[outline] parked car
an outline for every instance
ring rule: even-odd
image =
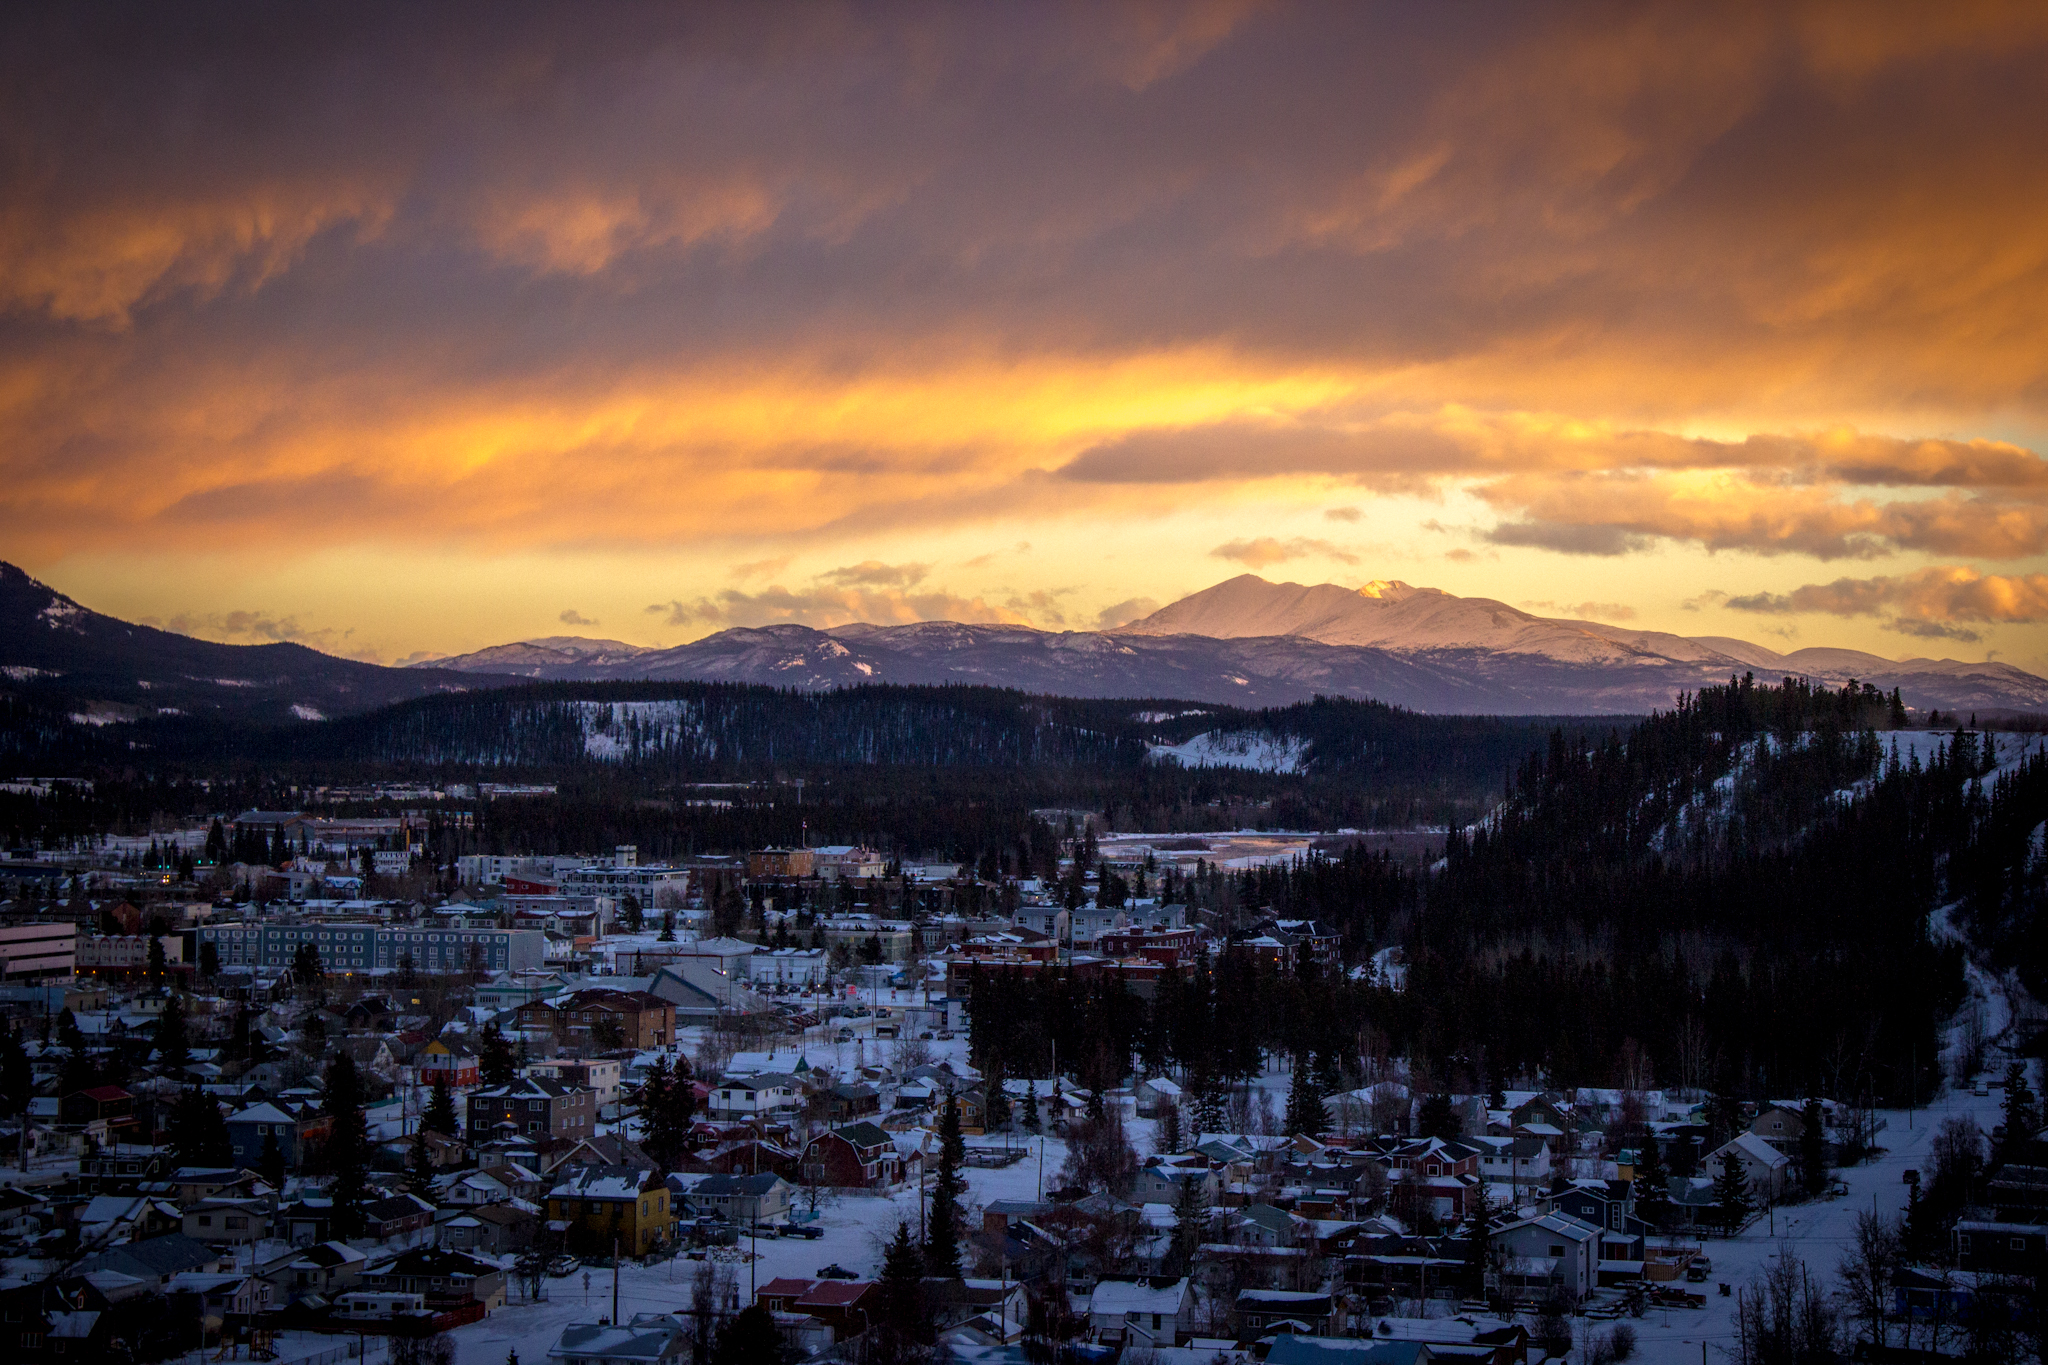
[[[818,1278],[840,1280],[855,1280],[859,1278],[857,1274],[834,1263],[817,1270]]]
[[[822,1227],[812,1224],[798,1224],[792,1223],[783,1225],[780,1229],[781,1235],[787,1237],[798,1237],[813,1240],[823,1239],[824,1231]]]
[[[570,1274],[580,1266],[579,1260],[574,1256],[563,1254],[555,1257],[549,1264],[547,1268],[547,1273],[550,1277],[559,1278]]]

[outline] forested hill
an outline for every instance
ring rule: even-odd
[[[1517,769],[1503,802],[1473,828],[1450,838],[1443,860],[1425,873],[1357,848],[1292,866],[1201,876],[1185,894],[1246,933],[1265,916],[1316,918],[1343,933],[1348,962],[1397,945],[1407,958],[1405,990],[1308,972],[1272,981],[1248,952],[1230,952],[1168,988],[1148,1013],[1081,983],[999,993],[999,1036],[1077,1057],[1119,1033],[1204,1080],[1244,1075],[1265,1047],[1328,1060],[1359,1052],[1417,1058],[1421,1086],[1468,1092],[1524,1084],[1684,1085],[1757,1100],[1816,1092],[1899,1101],[1929,1093],[1940,1067],[1941,1027],[1963,1000],[1962,950],[1930,934],[1930,912],[1964,895],[2005,929],[2014,959],[2040,960],[2039,905],[2048,904],[2048,759],[2011,760],[2015,737],[1915,734],[1895,748],[1876,728],[1893,720],[1890,699],[1867,690],[1760,685],[1745,679],[1711,689],[1622,733],[1585,740],[1561,731]],[[1038,1060],[1022,1055],[1001,1060],[1012,1071]],[[1987,864],[1972,849],[2004,850]]]
[[[821,692],[702,682],[600,683],[538,683],[425,698],[323,723],[234,729],[170,719],[70,735],[17,718],[18,752],[44,763],[65,756],[53,746],[69,742],[85,762],[99,749],[125,763],[139,747],[168,762],[182,759],[437,772],[465,771],[551,775],[608,768],[636,780],[748,778],[771,772],[856,767],[1059,769],[1124,772],[1165,765],[1261,767],[1229,755],[1231,745],[1262,744],[1286,756],[1264,771],[1383,783],[1490,800],[1521,761],[1541,745],[1558,718],[1432,717],[1381,703],[1324,699],[1280,708],[1249,710],[1168,700],[1106,700],[1048,697],[989,687],[876,685]],[[1221,757],[1192,756],[1172,747],[1207,736]],[[1561,722],[1607,730],[1613,719]]]

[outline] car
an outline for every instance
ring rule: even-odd
[[[576,1257],[564,1254],[555,1257],[547,1266],[547,1273],[550,1277],[559,1278],[569,1275],[581,1264]]]
[[[819,1269],[817,1274],[820,1279],[848,1280],[855,1280],[859,1278],[856,1273],[846,1269],[835,1262]]]
[[[854,1031],[849,1027],[842,1027],[837,1030],[836,1041],[842,1043],[854,1041],[855,1039]]]
[[[780,1230],[782,1237],[798,1237],[813,1240],[823,1239],[825,1229],[813,1224],[792,1224],[784,1224]]]
[[[780,1235],[781,1230],[784,1225],[763,1221],[757,1221],[752,1226],[752,1234],[758,1237],[774,1237]]]

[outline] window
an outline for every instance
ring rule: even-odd
[[[1565,1248],[1561,1245],[1554,1244],[1549,1247],[1549,1255],[1554,1258],[1561,1258],[1565,1253]]]

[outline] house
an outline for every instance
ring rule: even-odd
[[[253,1242],[268,1237],[271,1229],[271,1210],[268,1200],[213,1197],[200,1200],[184,1208],[182,1230],[185,1236],[210,1245],[236,1245]]]
[[[1535,1134],[1525,1134],[1518,1136],[1494,1137],[1476,1137],[1469,1140],[1481,1151],[1478,1171],[1487,1184],[1509,1184],[1518,1189],[1550,1185],[1554,1167],[1550,1146]]]
[[[732,1121],[751,1121],[794,1113],[803,1103],[801,1088],[794,1077],[780,1073],[766,1073],[743,1078],[727,1077],[710,1092],[707,1114],[712,1119]]]
[[[601,1250],[617,1244],[629,1254],[641,1257],[672,1240],[674,1227],[669,1188],[650,1173],[631,1167],[591,1167],[564,1168],[567,1177],[548,1192],[546,1208],[549,1221],[565,1224],[571,1241]]]
[[[836,1125],[843,1125],[878,1116],[881,1112],[881,1096],[876,1087],[860,1082],[843,1082],[832,1085],[823,1095],[826,1122]]]
[[[800,1321],[806,1318],[825,1325],[830,1334],[829,1341],[844,1341],[865,1333],[878,1290],[874,1282],[782,1277],[760,1287],[755,1299],[777,1317],[786,1337],[802,1335]]]
[[[1186,1277],[1171,1281],[1143,1280],[1100,1280],[1094,1287],[1089,1300],[1088,1317],[1090,1329],[1099,1343],[1120,1346],[1128,1350],[1174,1345],[1192,1335],[1194,1303]]]
[[[1747,1130],[1789,1156],[1796,1152],[1805,1132],[1806,1122],[1802,1110],[1787,1105],[1773,1104],[1760,1111]]]
[[[643,990],[584,989],[561,997],[519,1005],[515,1013],[520,1028],[552,1032],[567,1048],[583,1055],[623,1048],[643,1051],[666,1047],[674,1037],[676,1009],[671,1002]]]
[[[262,1273],[272,1286],[274,1299],[282,1305],[310,1296],[317,1296],[330,1302],[339,1294],[351,1289],[359,1280],[367,1261],[364,1253],[339,1241],[328,1241],[297,1250],[264,1269]]]
[[[88,1276],[103,1271],[132,1278],[160,1290],[177,1274],[190,1271],[225,1272],[232,1268],[236,1253],[217,1248],[182,1233],[172,1233],[103,1251],[79,1263],[72,1272],[80,1276]]]
[[[1727,1156],[1732,1153],[1738,1161],[1752,1200],[1761,1205],[1776,1203],[1789,1186],[1791,1159],[1764,1139],[1746,1130],[1707,1155],[1704,1168],[1707,1173],[1718,1175]]]
[[[298,1171],[312,1148],[323,1143],[331,1132],[332,1118],[325,1115],[310,1115],[300,1119],[271,1103],[260,1103],[231,1114],[226,1120],[235,1162],[251,1170],[260,1168],[268,1139],[275,1139],[287,1171]]]
[[[1493,1230],[1492,1243],[1505,1257],[1494,1288],[1504,1297],[1520,1303],[1541,1303],[1560,1293],[1575,1304],[1584,1300],[1598,1284],[1602,1232],[1599,1227],[1562,1213],[1545,1213],[1505,1224]]]
[[[185,1295],[198,1300],[201,1316],[220,1319],[223,1324],[237,1318],[245,1322],[274,1311],[272,1285],[261,1277],[246,1272],[236,1273],[183,1272],[172,1277],[166,1287],[165,1293],[174,1303]]]
[[[525,1068],[525,1075],[552,1080],[594,1091],[599,1109],[616,1104],[619,1099],[623,1062],[614,1058],[591,1058],[578,1060],[557,1059],[531,1064]]]
[[[2034,1278],[2048,1257],[2048,1225],[2024,1223],[2003,1223],[1965,1219],[1956,1224],[1952,1236],[1957,1265],[1963,1271]]]
[[[470,1052],[437,1039],[426,1044],[414,1058],[420,1084],[430,1087],[443,1082],[452,1090],[468,1089],[479,1083],[480,1073],[478,1058]]]
[[[405,1242],[433,1227],[435,1206],[407,1192],[393,1196],[367,1201],[361,1210],[365,1221],[364,1235],[382,1243]]]
[[[1130,1198],[1137,1203],[1155,1203],[1179,1205],[1185,1189],[1192,1187],[1201,1203],[1207,1207],[1215,1206],[1222,1191],[1215,1170],[1205,1164],[1167,1162],[1154,1159],[1139,1169],[1134,1181]]]
[[[796,1188],[779,1175],[765,1173],[757,1175],[713,1175],[705,1177],[690,1191],[692,1205],[741,1224],[771,1221],[789,1214]]]
[[[474,1302],[483,1304],[488,1311],[501,1305],[504,1298],[504,1274],[495,1264],[460,1251],[418,1247],[372,1269],[362,1276],[363,1289],[375,1292],[417,1294],[424,1296],[429,1307],[439,1312]]]
[[[803,1154],[804,1178],[810,1183],[834,1187],[871,1189],[893,1186],[905,1179],[904,1166],[892,1135],[871,1122],[861,1122],[834,1129],[812,1140]]]
[[[607,1321],[576,1323],[566,1326],[547,1353],[549,1360],[564,1365],[660,1365],[685,1358],[691,1351],[692,1333],[682,1318],[668,1313],[637,1313],[625,1324],[613,1325]]]
[[[129,1126],[135,1124],[133,1096],[122,1087],[108,1085],[79,1090],[64,1096],[60,1104],[60,1121],[67,1124],[83,1125],[98,1121],[113,1127]]]
[[[339,1039],[335,1050],[348,1054],[356,1064],[360,1072],[388,1083],[396,1079],[399,1069],[398,1058],[392,1050],[389,1039],[381,1036],[353,1036]]]
[[[1342,1303],[1327,1292],[1246,1289],[1239,1292],[1233,1304],[1233,1314],[1239,1339],[1253,1339],[1285,1332],[1299,1336],[1332,1337],[1339,1335],[1342,1324]]]
[[[1136,1115],[1140,1117],[1157,1117],[1163,1106],[1169,1104],[1178,1106],[1183,1100],[1182,1088],[1174,1081],[1165,1077],[1154,1077],[1137,1082],[1132,1091]]]
[[[101,1195],[93,1198],[76,1214],[80,1246],[105,1246],[182,1231],[182,1214],[176,1204],[168,1200],[142,1195]]]
[[[573,1165],[627,1166],[644,1171],[655,1171],[658,1165],[637,1142],[614,1134],[586,1137],[558,1154],[552,1154],[550,1170]]]
[[[501,1086],[474,1090],[468,1097],[468,1133],[473,1144],[492,1136],[568,1139],[572,1141],[594,1135],[595,1093],[555,1081],[525,1077]]]
[[[473,1208],[440,1225],[439,1232],[440,1244],[452,1250],[474,1252],[484,1256],[499,1257],[524,1250],[531,1242],[540,1219],[529,1209],[508,1203],[494,1203]]]

